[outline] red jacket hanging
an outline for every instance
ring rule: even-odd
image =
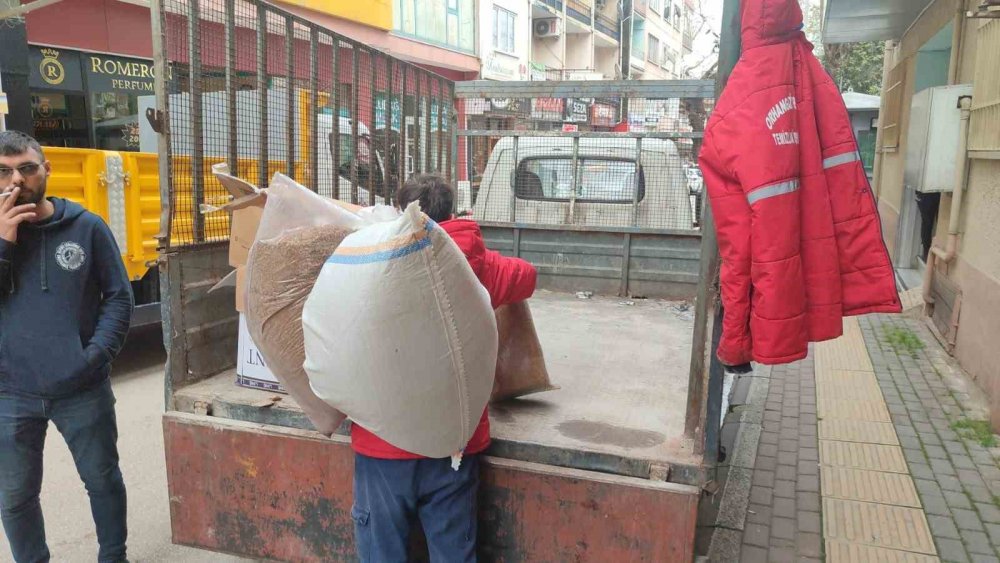
[[[521,259],[503,256],[486,248],[479,225],[475,221],[464,219],[453,219],[439,224],[448,233],[465,255],[474,273],[489,293],[494,309],[506,304],[523,301],[531,297],[535,290],[537,274],[536,269],[529,263]],[[419,459],[423,457],[406,451],[392,445],[355,423],[352,427],[352,447],[356,452],[366,456],[382,459]],[[476,454],[485,450],[490,444],[488,410],[486,410],[464,451],[468,455]]]
[[[812,52],[812,46],[802,34],[802,15],[797,0],[742,0],[742,54],[708,122],[700,160],[715,220],[722,262],[721,285],[724,309],[723,332],[717,355],[725,365],[740,365],[751,361],[777,365],[806,357],[809,343],[832,339],[842,335],[842,317],[875,312],[900,312],[900,303],[874,200],[859,155],[850,120],[838,89]]]

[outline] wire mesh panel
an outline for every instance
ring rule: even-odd
[[[165,36],[156,54],[169,66],[163,103],[169,120],[162,129],[167,138],[169,212],[166,246],[172,248],[224,241],[229,237],[229,213],[214,210],[232,199],[211,173],[213,164],[227,163],[232,173],[264,188],[277,171],[324,195],[363,205],[389,203],[404,179],[415,172],[438,171],[451,178],[453,142],[447,125],[454,120],[453,85],[446,79],[333,32],[259,0],[162,0],[153,3]],[[144,150],[156,151],[156,134],[151,123],[143,123]],[[151,96],[142,101],[143,107],[154,108],[156,100]]]
[[[459,94],[460,142],[458,211],[492,224],[599,229],[624,229],[697,231],[702,208],[703,180],[696,163],[707,113],[711,107],[710,84],[677,89],[678,94],[700,94],[699,98],[671,96],[670,88],[664,87],[662,98],[615,95],[616,89],[600,83],[581,84],[569,95],[561,94],[557,85],[547,95],[537,83],[508,83],[498,84],[476,83],[475,88],[463,84]],[[512,98],[521,88],[523,95]]]

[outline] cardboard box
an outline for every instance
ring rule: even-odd
[[[249,252],[255,238],[263,213],[266,202],[266,194],[262,193],[237,199],[223,207],[232,212],[229,253],[229,264],[234,267],[241,267],[247,263]]]
[[[287,393],[267,366],[259,350],[252,340],[247,327],[245,315],[241,313],[239,317],[238,353],[236,368],[237,378],[236,384],[245,387],[260,389],[282,393]]]

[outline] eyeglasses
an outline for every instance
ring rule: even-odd
[[[14,170],[17,170],[21,176],[26,178],[36,175],[43,164],[37,163],[26,163],[14,168],[4,167],[0,167],[0,179],[9,179],[12,177]]]

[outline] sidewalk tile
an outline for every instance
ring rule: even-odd
[[[896,446],[822,440],[820,444],[820,460],[823,465],[860,469],[876,470],[897,473],[907,473],[907,465],[900,448]]]
[[[839,540],[894,549],[898,549],[932,555],[936,552],[924,512],[919,509],[828,498],[823,498],[823,511],[824,535],[828,540]]]

